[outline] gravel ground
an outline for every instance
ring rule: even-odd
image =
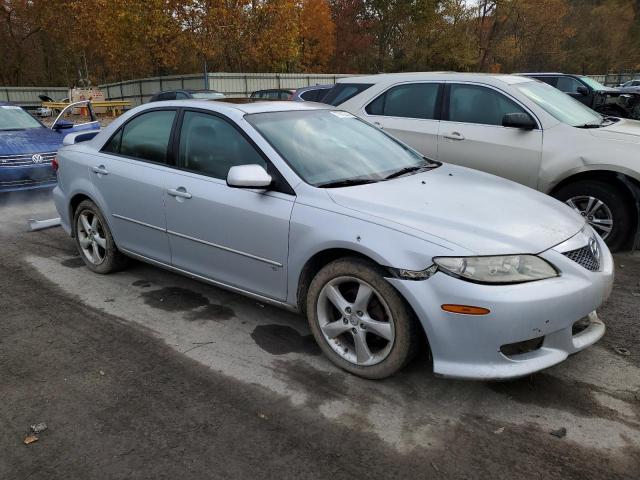
[[[0,478],[91,478],[328,478],[444,478],[638,479],[640,461],[640,253],[616,255],[616,285],[612,296],[599,312],[609,331],[599,344],[546,371],[518,381],[499,383],[463,382],[437,378],[430,371],[425,354],[397,376],[381,382],[364,381],[334,368],[320,355],[301,317],[146,265],[134,263],[127,271],[108,276],[94,275],[83,266],[72,242],[60,228],[27,233],[25,219],[56,216],[47,193],[0,197],[0,393]],[[31,424],[45,421],[48,427],[31,446],[22,444]],[[629,356],[615,352],[627,348]]]

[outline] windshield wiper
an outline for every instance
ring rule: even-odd
[[[602,127],[602,123],[586,123],[584,124],[575,126],[577,127],[575,128],[590,129],[596,128],[600,128]]]
[[[370,179],[343,179],[324,183],[316,185],[316,187],[323,188],[334,188],[352,186],[365,184],[374,183],[378,182],[380,180]]]
[[[433,168],[437,167],[439,165],[424,164],[426,165],[415,166],[411,166],[402,168],[384,177],[385,180],[391,179],[414,172],[422,171]]]

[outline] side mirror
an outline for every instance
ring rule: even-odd
[[[587,96],[589,93],[589,89],[585,86],[578,86],[576,90],[577,92],[578,93],[584,96]]]
[[[515,113],[508,113],[503,116],[502,122],[502,126],[507,127],[517,128],[527,130],[532,130],[537,128],[537,124],[530,115],[520,112]]]
[[[272,182],[272,178],[261,165],[254,164],[230,167],[227,177],[227,185],[231,187],[242,188],[257,188],[264,189],[269,187]]]
[[[72,122],[68,121],[61,119],[60,119],[53,124],[51,128],[53,130],[69,129],[74,127],[76,125]]]

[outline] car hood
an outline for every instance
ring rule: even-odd
[[[432,238],[437,237],[479,255],[492,255],[542,252],[564,241],[577,233],[584,227],[585,221],[569,207],[546,195],[502,178],[465,168],[444,164],[440,168],[422,173],[381,182],[345,188],[326,189],[333,201],[343,207],[364,213],[414,230],[412,234],[421,232]]]
[[[634,143],[640,143],[640,121],[627,119],[620,119],[619,121],[609,126],[590,130],[591,135],[599,138],[603,138]]]
[[[44,127],[38,128],[15,131],[0,131],[0,156],[52,152],[57,151],[62,145],[64,135]]]

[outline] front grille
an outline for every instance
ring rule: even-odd
[[[566,256],[586,269],[590,271],[598,271],[600,268],[600,263],[598,258],[593,254],[589,245],[584,246],[584,247],[574,250],[568,252],[564,252],[565,257]]]
[[[33,159],[34,155],[39,155],[37,154],[30,154],[16,155],[0,156],[0,167],[5,166],[25,166],[29,165],[50,164],[57,152],[45,152],[43,153],[38,153],[41,157],[41,161],[38,162]]]

